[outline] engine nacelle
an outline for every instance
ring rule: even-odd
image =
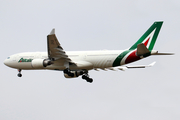
[[[33,59],[31,63],[32,67],[37,69],[41,69],[42,68],[47,67],[47,66],[52,64],[51,60],[47,59]]]
[[[85,71],[69,71],[68,73],[64,73],[64,76],[67,78],[75,78],[85,73],[83,72]]]

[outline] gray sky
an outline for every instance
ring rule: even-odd
[[[180,58],[179,53],[180,49],[179,45],[180,21],[180,1],[176,0],[122,0],[57,0],[41,0],[37,1],[29,0],[16,0],[12,1],[8,0],[1,1],[0,8],[0,19],[1,59],[0,70],[1,74],[0,79],[0,120],[120,120],[118,119],[127,120],[180,120],[180,93],[179,64]],[[62,46],[66,51],[101,50],[105,49],[112,50],[124,49],[129,47],[135,43],[139,38],[154,22],[159,20],[164,22],[161,31],[159,35],[154,49],[164,52],[174,52],[175,56],[153,56],[132,64],[148,64],[155,61],[157,62],[154,67],[143,69],[138,69],[128,70],[124,72],[120,71],[116,72],[110,71],[90,71],[90,76],[95,80],[91,85],[80,78],[70,79],[64,78],[63,73],[56,71],[22,71],[23,77],[18,79],[17,74],[17,70],[6,67],[2,62],[10,55],[21,52],[26,52],[47,51],[47,44],[46,37],[54,27],[55,28],[58,39]]]

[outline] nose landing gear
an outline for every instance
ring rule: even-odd
[[[18,69],[18,73],[19,72],[17,75],[18,77],[22,77],[21,70],[22,69]]]

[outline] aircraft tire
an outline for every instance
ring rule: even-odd
[[[19,77],[22,77],[22,74],[20,73],[19,72],[17,76]]]
[[[83,74],[82,79],[87,79],[88,78],[85,74],[84,76]]]
[[[64,69],[64,71],[63,72],[67,74],[69,73],[69,69]]]
[[[82,79],[85,79],[87,82],[92,83],[93,81],[93,79],[88,77],[85,75],[84,76],[83,74]]]
[[[68,76],[73,77],[74,77],[74,73],[69,72],[68,75]]]
[[[93,79],[92,78],[88,78],[86,81],[90,83],[94,82],[93,81]]]

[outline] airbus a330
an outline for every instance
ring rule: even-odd
[[[153,49],[154,46],[163,22],[159,21],[158,22],[154,22],[152,26],[142,35],[138,41],[129,48],[124,50],[113,50],[91,51],[64,51],[64,50],[57,39],[55,33],[55,29],[53,29],[49,35],[47,37],[47,52],[28,52],[20,53],[12,55],[5,60],[4,63],[5,65],[18,70],[18,77],[22,77],[21,71],[24,70],[41,70],[45,69],[52,70],[56,70],[63,71],[65,77],[68,78],[73,78],[77,77],[82,76],[82,79],[84,79],[88,82],[93,82],[93,79],[89,77],[88,71],[91,70],[123,70],[123,71],[130,68],[143,68],[152,66],[156,63],[154,62],[148,65],[132,66],[123,66],[126,64],[148,57],[152,55],[173,55],[170,53],[158,53],[158,51]]]

